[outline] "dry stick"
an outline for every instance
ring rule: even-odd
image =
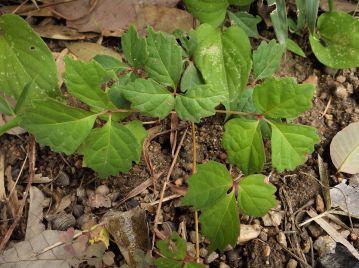
[[[155,238],[155,233],[157,229],[160,213],[165,192],[168,182],[173,170],[178,156],[188,130],[187,127],[182,137],[178,146],[172,162],[167,175],[166,177],[161,191],[159,203],[157,209],[155,218],[154,223],[154,232],[152,242],[152,249],[154,248]]]
[[[197,159],[196,154],[197,150],[196,145],[195,126],[195,125],[192,121],[192,151],[193,155],[192,170],[192,174],[196,173],[196,163]],[[198,264],[200,260],[199,253],[199,239],[198,216],[198,212],[196,209],[194,213],[195,221],[195,228],[196,246],[196,258]]]
[[[319,118],[323,118],[327,112],[331,104],[332,98],[332,96],[330,96],[329,100],[325,108],[325,109],[322,114]]]
[[[26,0],[23,2],[17,7],[12,11],[12,14],[17,14],[15,13],[29,1],[27,0]]]
[[[25,165],[28,158],[28,154],[27,154],[23,163],[21,167],[18,175],[14,185],[13,186],[7,198],[6,198],[7,200],[5,201],[9,201],[10,198],[12,194],[15,189],[16,185],[17,185],[19,180],[21,176]]]
[[[32,135],[30,139],[29,150],[28,154],[29,156],[29,173],[27,186],[23,197],[21,205],[14,220],[12,224],[6,233],[0,244],[0,253],[4,250],[6,245],[18,223],[20,219],[26,203],[27,197],[29,193],[35,173],[35,141],[33,136]]]

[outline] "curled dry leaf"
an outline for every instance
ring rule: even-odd
[[[351,183],[347,184],[347,180],[343,180],[342,182],[334,187],[330,190],[331,204],[332,207],[336,207],[338,206],[344,211],[356,216],[359,216],[359,185],[358,185]]]

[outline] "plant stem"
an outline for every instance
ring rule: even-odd
[[[264,115],[259,113],[245,112],[234,111],[220,110],[215,110],[215,112],[219,113],[230,114],[237,115],[241,115],[254,116],[258,118],[262,118],[263,116]]]
[[[15,117],[15,118],[7,122],[3,125],[0,128],[0,136],[1,136],[11,129],[18,126],[18,125],[20,121],[19,117]]]

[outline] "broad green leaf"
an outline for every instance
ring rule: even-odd
[[[225,166],[221,164],[214,161],[210,161],[206,163],[198,165],[197,172],[188,179],[189,189],[186,195],[182,200],[182,205],[190,205],[197,209],[212,208],[210,207],[219,202],[219,200],[223,198],[232,185],[232,179],[230,175]]]
[[[111,120],[109,120],[105,125],[100,128],[93,129],[79,150],[84,156],[84,164],[97,172],[102,179],[111,175],[116,175],[120,172],[128,172],[132,165],[133,160],[135,162],[139,161],[139,156],[138,152],[142,145],[138,141],[137,136],[132,132],[131,128],[122,125]]]
[[[164,258],[159,258],[154,261],[154,264],[159,268],[181,268],[182,266],[182,262],[170,259]]]
[[[129,64],[134,67],[138,68],[142,67],[146,64],[148,57],[148,53],[146,40],[143,38],[138,36],[138,34],[135,27],[134,26],[130,26],[128,30],[121,38],[121,44],[123,52]]]
[[[181,91],[184,92],[196,86],[204,84],[203,78],[202,78],[200,73],[197,69],[192,62],[187,66],[187,67],[182,76],[181,83]]]
[[[273,118],[294,118],[311,107],[314,90],[314,86],[310,84],[297,84],[294,78],[289,77],[277,78],[272,77],[267,79],[261,84],[255,87],[253,94],[253,101],[257,110],[264,114]]]
[[[131,103],[131,108],[141,111],[145,115],[162,118],[166,117],[172,110],[175,105],[175,100],[172,94],[163,86],[152,80],[138,79],[122,87],[122,91],[124,95]]]
[[[269,43],[262,41],[258,48],[253,53],[253,69],[257,80],[265,78],[273,75],[280,65],[284,51],[283,45],[278,44],[273,38]]]
[[[37,141],[41,144],[50,146],[53,151],[59,152],[63,152],[69,155],[75,152],[89,134],[92,128],[97,115],[80,109],[74,108],[50,99],[34,101],[33,107],[27,109],[21,116],[21,120],[20,125],[30,133],[34,135]]]
[[[182,261],[186,256],[187,250],[186,241],[179,236],[176,232],[173,232],[168,240],[159,240],[156,242],[156,246],[160,251],[161,254],[165,257],[170,259]]]
[[[247,215],[256,217],[263,216],[268,212],[268,210],[275,207],[277,202],[276,201],[274,194],[276,191],[276,187],[266,181],[265,175],[254,174],[246,177],[241,180],[238,185],[238,204],[241,212]]]
[[[343,172],[351,174],[355,174],[359,173],[359,122],[355,122],[357,123],[352,123],[340,131],[336,134],[331,142],[330,147],[330,153],[333,164],[337,168],[339,172]]]
[[[270,13],[270,15],[273,26],[278,42],[282,45],[284,45],[288,37],[288,23],[286,11],[286,5],[285,0],[274,0],[276,8]]]
[[[0,113],[3,113],[7,115],[13,115],[15,114],[13,109],[9,103],[5,100],[5,98],[0,95]]]
[[[223,138],[223,146],[227,152],[229,162],[238,166],[242,170],[244,174],[251,174],[262,171],[265,160],[264,146],[260,129],[260,120],[256,121],[236,118],[229,121],[225,124],[225,130]]]
[[[346,68],[359,67],[359,21],[352,16],[343,12],[334,11],[322,14],[317,21],[317,26],[318,34],[310,35],[310,42],[313,52],[320,62],[329,67],[342,69]]]
[[[236,108],[241,94],[247,82],[252,64],[250,55],[251,49],[248,37],[242,29],[236,26],[229,27],[222,33],[208,24],[203,24],[196,29],[197,37],[197,47],[194,56],[195,64],[199,69],[206,83],[211,84],[219,93],[224,95],[225,99],[223,103],[228,110],[232,110]]]
[[[229,5],[227,0],[184,0],[184,2],[188,11],[202,23],[206,23],[210,24],[215,27],[222,25],[225,18],[227,8]]]
[[[219,105],[223,98],[223,94],[218,94],[216,90],[212,86],[208,85],[201,85],[193,88],[187,91],[185,95],[177,95],[175,104],[177,113],[179,118],[186,121],[199,122],[201,118],[210,116],[215,114],[215,107]]]
[[[108,55],[96,55],[94,58],[94,60],[100,64],[105,70],[112,70],[116,72],[120,72],[128,68],[128,65],[124,64],[121,60]]]
[[[199,219],[201,224],[202,229],[202,233],[208,237],[211,243],[209,249],[211,251],[216,249],[223,250],[229,245],[233,246],[236,244],[239,234],[240,223],[239,220],[239,216],[235,196],[233,191],[221,199],[217,201],[214,205],[207,209],[203,210]]]
[[[306,161],[307,155],[313,152],[315,144],[319,143],[319,138],[316,132],[316,129],[308,126],[291,124],[277,123],[271,122],[272,132],[271,142],[272,144],[272,164],[277,170],[281,172],[285,170],[294,170],[298,165],[302,164]]]
[[[173,88],[176,88],[181,76],[183,70],[182,49],[177,43],[176,39],[171,35],[165,33],[159,32],[154,32],[152,28],[149,28],[148,31],[147,41],[149,56],[147,61],[145,65],[145,70],[149,75],[153,79],[157,82],[166,86],[169,86]]]
[[[75,60],[70,57],[66,57],[65,60],[66,72],[65,70],[64,79],[65,83],[70,94],[87,104],[93,108],[97,111],[100,111],[114,107],[108,97],[105,91],[101,90],[101,85],[106,82],[112,78],[113,73],[104,69],[100,64],[95,61],[92,61],[88,63],[79,60]]]
[[[242,93],[238,102],[237,111],[248,112],[256,112],[255,106],[254,106],[252,97],[253,93],[253,88],[245,88]],[[244,118],[248,118],[253,119],[253,116],[241,116]]]
[[[35,98],[42,98],[47,96],[56,98],[61,95],[57,85],[57,72],[56,65],[51,52],[43,41],[21,17],[11,14],[0,15],[0,89],[4,91],[6,95],[11,96],[17,99],[20,95],[26,84],[30,83],[36,76],[35,87],[28,99],[29,101]]]
[[[138,143],[138,144],[142,145],[144,140],[147,135],[147,131],[143,128],[143,126],[142,122],[137,120],[133,120],[125,125],[125,126],[135,137]],[[137,154],[135,158],[136,160],[137,158],[136,162],[138,162],[141,156],[142,151],[142,147],[141,146],[136,148],[137,149],[136,152]]]
[[[186,33],[181,30],[177,29],[173,34],[174,35],[176,39],[178,39],[180,43],[182,48],[183,48],[185,57],[192,57],[197,44],[197,42],[195,32],[194,30],[189,31],[191,32]]]
[[[306,57],[305,53],[304,52],[299,46],[296,42],[288,38],[286,42],[287,49],[292,52],[302,57]]]
[[[257,28],[257,24],[261,22],[261,17],[252,15],[247,12],[239,12],[233,13],[229,11],[228,12],[230,20],[231,18],[232,23],[243,29],[249,37],[259,38],[259,34]]]
[[[135,81],[137,78],[132,72],[128,73],[124,76],[119,77],[119,79],[112,85],[108,91],[108,95],[112,103],[118,108],[130,108],[130,104],[128,100],[124,97],[124,95],[122,91],[122,87],[130,83]]]

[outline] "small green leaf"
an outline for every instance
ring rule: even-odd
[[[307,110],[311,107],[314,90],[314,86],[310,84],[297,84],[294,78],[289,77],[277,78],[272,77],[267,79],[261,84],[255,87],[253,94],[253,101],[258,111],[273,118],[292,118],[296,117],[301,113]]]
[[[132,165],[133,160],[135,162],[139,161],[139,149],[142,145],[138,140],[137,135],[132,132],[132,128],[124,126],[111,120],[109,120],[105,125],[100,128],[93,129],[79,150],[84,156],[84,164],[97,172],[102,179],[111,175],[116,175],[120,172],[128,172]]]
[[[256,121],[237,118],[229,121],[225,124],[225,130],[223,138],[223,145],[228,154],[228,158],[230,163],[236,165],[246,174],[250,174],[262,171],[264,165],[265,159],[265,155],[263,142],[261,133],[259,120]]]
[[[139,37],[135,27],[134,26],[130,26],[128,30],[121,38],[121,43],[123,51],[124,54],[129,64],[134,67],[138,68],[142,67],[146,64],[148,57],[148,53],[146,40],[143,38]]]
[[[203,234],[207,236],[211,243],[209,249],[211,251],[216,249],[223,250],[229,245],[233,246],[236,244],[239,234],[240,223],[239,220],[239,216],[235,198],[234,192],[225,195],[225,197],[219,200],[211,207],[202,211],[200,218],[201,225]]]
[[[248,176],[242,179],[238,185],[238,202],[240,211],[247,215],[256,217],[263,216],[268,212],[268,210],[275,207],[277,202],[276,201],[274,194],[276,191],[276,187],[269,183],[265,181],[265,176],[256,174]]]
[[[232,185],[232,179],[225,166],[221,164],[214,161],[210,161],[204,164],[198,165],[197,172],[188,179],[189,189],[186,195],[182,200],[182,205],[190,205],[197,209],[210,208],[222,198],[223,198]]]
[[[287,48],[290,51],[302,57],[306,57],[306,56],[304,52],[299,46],[296,42],[288,38],[286,42]]]
[[[187,263],[182,267],[185,268],[204,268],[204,266],[200,264],[193,262],[189,262]]]
[[[212,86],[208,85],[200,85],[187,91],[185,95],[177,95],[175,104],[177,113],[180,119],[187,121],[195,122],[199,122],[201,118],[210,116],[215,114],[215,107],[220,104],[223,98],[222,94],[218,94],[216,90]]]
[[[186,256],[187,250],[186,241],[179,236],[176,232],[173,232],[168,240],[158,240],[156,243],[157,248],[159,249],[161,254],[165,257],[170,259],[182,261]]]
[[[118,72],[120,72],[128,68],[128,66],[122,62],[121,61],[121,60],[108,55],[96,55],[94,58],[94,60],[100,64],[105,70],[112,70],[117,73]]]
[[[191,61],[187,67],[183,74],[181,81],[181,91],[184,92],[196,86],[204,84],[203,78],[202,78],[200,73]]]
[[[247,12],[239,12],[233,13],[229,11],[228,12],[229,18],[231,19],[232,23],[238,26],[244,30],[248,36],[249,37],[259,38],[259,34],[257,28],[257,24],[261,22],[261,17],[252,15]]]
[[[156,259],[154,262],[156,266],[156,267],[161,268],[181,268],[183,263],[175,260],[163,258],[158,258],[160,259]]]
[[[257,80],[265,78],[271,76],[277,70],[280,65],[284,51],[283,46],[279,44],[273,39],[269,43],[262,41],[257,50],[253,52],[253,67],[255,75]]]
[[[271,140],[272,146],[272,164],[277,170],[281,172],[285,170],[294,170],[298,165],[302,164],[306,161],[307,155],[314,151],[314,145],[320,141],[315,128],[309,127],[309,126],[289,124],[271,122],[272,132],[272,136]]]
[[[320,62],[327,66],[334,68],[341,68],[339,69],[358,67],[359,65],[359,21],[352,16],[343,12],[335,11],[322,14],[318,19],[317,26],[319,32],[318,34],[310,35],[310,42],[313,52]]]
[[[21,116],[21,121],[20,125],[33,135],[39,143],[50,146],[52,150],[59,152],[63,152],[69,155],[75,152],[89,134],[92,128],[97,115],[80,109],[74,108],[50,99],[43,100],[34,101],[34,106],[26,110]]]
[[[0,113],[3,113],[7,115],[15,115],[14,111],[10,105],[5,99],[4,97],[0,96]]]
[[[145,115],[162,118],[166,117],[173,109],[175,104],[175,100],[172,94],[163,86],[152,80],[138,79],[122,87],[122,91],[124,95],[131,103],[131,108],[141,111]]]
[[[147,42],[149,55],[148,60],[145,65],[145,70],[149,75],[153,79],[159,83],[174,88],[176,88],[181,76],[183,69],[182,50],[180,46],[178,45],[174,36],[165,33],[159,32],[154,32],[152,28],[149,28],[148,31]]]
[[[68,90],[70,94],[89,105],[97,111],[100,111],[114,107],[108,97],[105,91],[101,90],[101,85],[112,78],[113,73],[105,70],[100,64],[95,61],[92,61],[88,63],[79,60],[75,60],[70,57],[66,57],[65,60],[66,72],[65,70],[64,80]]]

